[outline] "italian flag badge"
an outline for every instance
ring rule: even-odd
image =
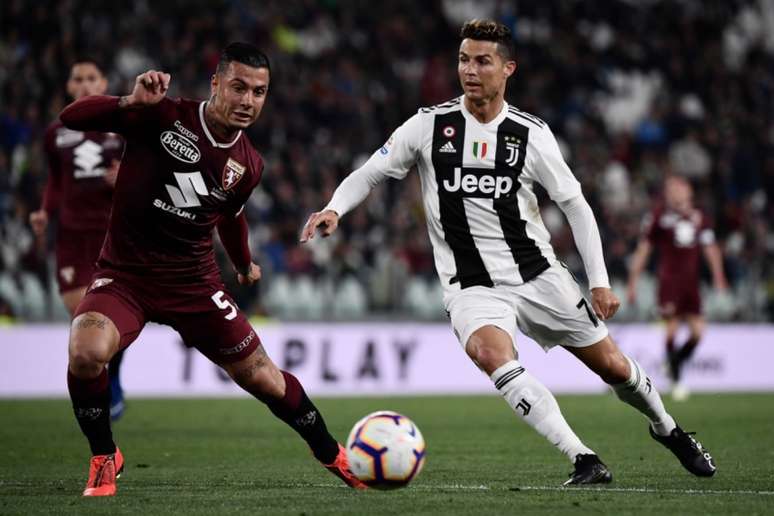
[[[473,141],[473,156],[480,159],[484,159],[487,153],[488,146],[486,142]]]

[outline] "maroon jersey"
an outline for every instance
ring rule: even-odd
[[[123,151],[123,139],[116,134],[91,131],[78,131],[65,128],[58,119],[48,127],[45,134],[44,146],[49,164],[49,176],[44,195],[43,209],[50,215],[57,211],[60,229],[72,231],[106,231],[112,199],[113,188],[105,179],[105,173],[113,159],[120,159]]]
[[[671,284],[679,284],[698,287],[700,260],[700,247],[714,243],[715,239],[714,232],[707,217],[700,210],[693,210],[687,215],[668,209],[656,209],[646,217],[644,222],[645,236],[657,250],[659,254],[658,276],[660,285]]]
[[[205,102],[166,98],[156,105],[133,109],[118,109],[118,97],[86,97],[66,109],[60,117],[68,127],[117,132],[125,137],[126,147],[115,189],[109,227],[98,263],[100,268],[142,276],[159,284],[187,285],[191,291],[212,281],[219,281],[219,271],[214,258],[212,229],[224,217],[236,217],[259,180],[263,169],[263,161],[241,130],[231,142],[219,142],[211,134],[204,119]]]

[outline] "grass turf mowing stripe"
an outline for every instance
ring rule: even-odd
[[[722,471],[709,481],[689,476],[671,454],[650,439],[644,418],[611,395],[558,397],[563,414],[580,436],[599,452],[618,477],[613,485],[563,488],[558,483],[566,477],[568,463],[545,440],[515,418],[497,393],[487,397],[345,398],[315,400],[334,436],[344,439],[355,421],[377,409],[391,409],[412,417],[427,440],[429,456],[423,472],[408,488],[386,493],[352,491],[315,462],[304,443],[262,405],[250,399],[132,399],[127,414],[113,429],[127,461],[115,498],[97,501],[81,497],[88,466],[88,446],[79,431],[68,400],[0,400],[0,514],[59,514],[131,516],[142,514],[205,516],[222,513],[287,515],[440,514],[451,516],[477,514],[511,514],[517,506],[519,514],[606,514],[626,516],[769,514],[774,501],[770,467],[774,436],[771,416],[774,394],[701,394],[682,404],[664,401],[683,428],[698,429],[701,441],[711,448]]]

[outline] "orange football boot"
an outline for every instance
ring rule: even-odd
[[[89,476],[83,496],[114,496],[117,490],[116,483],[116,479],[121,475],[124,465],[124,459],[122,454],[117,447],[115,454],[99,455],[91,457]]]
[[[352,472],[350,468],[345,448],[340,444],[338,444],[338,454],[333,463],[323,466],[332,473],[340,478],[349,486],[353,488],[362,490],[368,488],[366,484],[359,480]]]

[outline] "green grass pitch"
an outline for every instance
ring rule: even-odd
[[[356,492],[347,488],[315,462],[301,440],[258,403],[249,399],[215,400],[130,400],[125,418],[113,427],[116,439],[126,457],[126,468],[116,498],[87,500],[80,496],[87,475],[88,452],[66,400],[0,401],[0,514],[108,514],[112,515],[273,514],[313,515],[320,514],[616,514],[774,514],[774,394],[695,395],[686,403],[666,403],[685,430],[699,430],[698,438],[714,453],[719,469],[714,479],[698,479],[685,472],[675,459],[648,436],[645,419],[610,395],[558,397],[565,416],[584,441],[598,452],[614,473],[614,483],[602,488],[559,489],[571,468],[564,457],[513,415],[497,394],[479,397],[375,398],[322,399],[317,401],[333,433],[342,441],[353,423],[368,412],[385,408],[402,412],[415,420],[427,440],[428,454],[424,470],[409,488],[390,492]]]

